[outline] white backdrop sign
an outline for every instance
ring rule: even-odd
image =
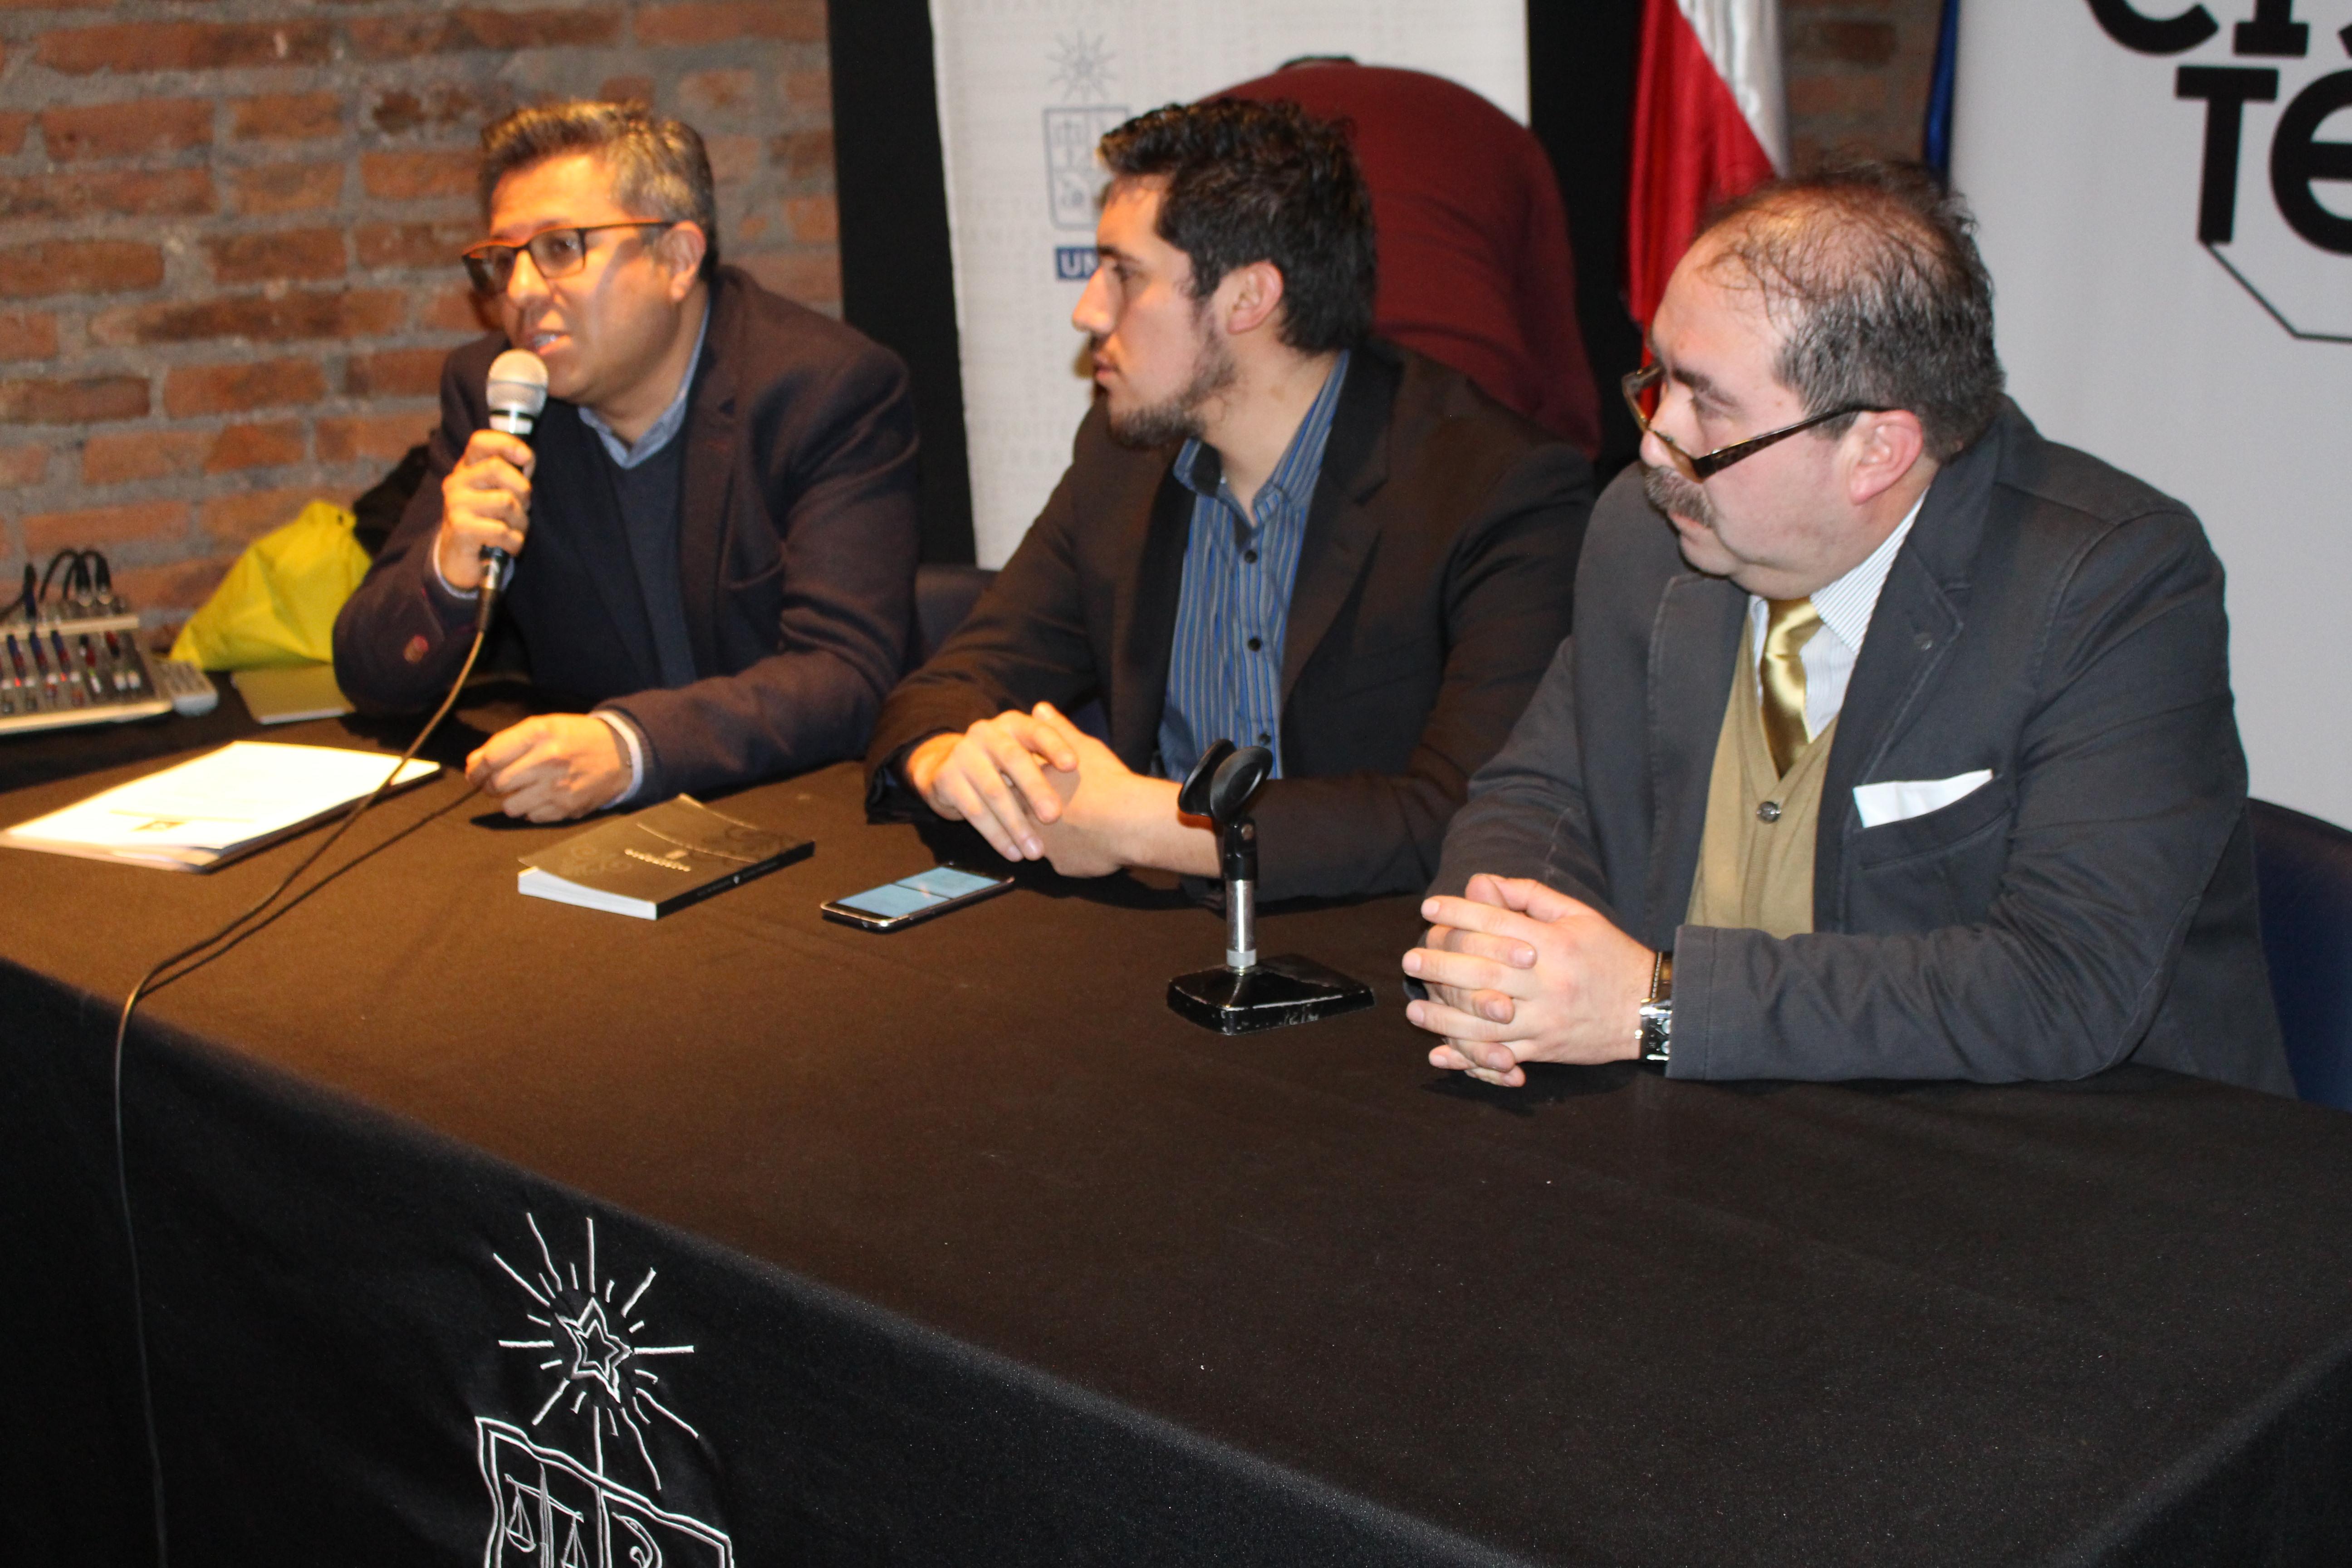
[[[2282,1],[1967,0],[1962,9],[1954,137],[1953,181],[1975,206],[1997,292],[2000,345],[2018,400],[2048,435],[2095,453],[2189,503],[2200,514],[2228,571],[2234,687],[2256,795],[2352,825],[2352,35],[2340,8]]]
[[[1425,69],[1473,88],[1524,123],[1528,95],[1522,0],[931,0],[978,561],[997,566],[1013,552],[1069,460],[1070,443],[1091,394],[1078,364],[1084,342],[1068,321],[1092,265],[1099,174],[1093,151],[1099,136],[1137,111],[1203,95],[1275,69],[1283,60],[1306,54],[1348,54],[1366,63]]]

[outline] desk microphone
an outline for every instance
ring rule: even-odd
[[[542,360],[527,351],[510,349],[499,354],[489,367],[486,397],[490,411],[489,426],[528,440],[547,397],[548,374]],[[485,622],[511,573],[512,558],[507,551],[485,545],[480,552],[484,567],[481,610]]]

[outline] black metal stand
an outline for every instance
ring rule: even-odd
[[[1259,961],[1255,926],[1255,826],[1246,809],[1272,769],[1271,752],[1261,746],[1237,750],[1230,741],[1219,740],[1205,752],[1180,791],[1179,808],[1188,815],[1209,817],[1219,832],[1228,925],[1226,965],[1178,977],[1169,985],[1168,1001],[1171,1009],[1202,1026],[1230,1036],[1307,1023],[1372,1005],[1370,987],[1298,954]]]

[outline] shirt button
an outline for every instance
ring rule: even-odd
[[[1262,639],[1258,637],[1253,636],[1247,639],[1246,646],[1250,651],[1259,651],[1262,647]]]
[[[1259,744],[1270,744],[1271,737],[1267,732],[1260,731],[1255,738]]]
[[[1258,559],[1258,552],[1253,548],[1244,551],[1243,558],[1245,563],[1255,563]]]
[[[1756,814],[1759,820],[1768,825],[1777,823],[1782,816],[1782,808],[1779,803],[1766,800],[1758,806]]]

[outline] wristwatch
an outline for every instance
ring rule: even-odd
[[[1662,1067],[1669,1062],[1673,1009],[1672,990],[1674,959],[1671,951],[1660,951],[1655,957],[1649,994],[1640,1007],[1636,1060]]]

